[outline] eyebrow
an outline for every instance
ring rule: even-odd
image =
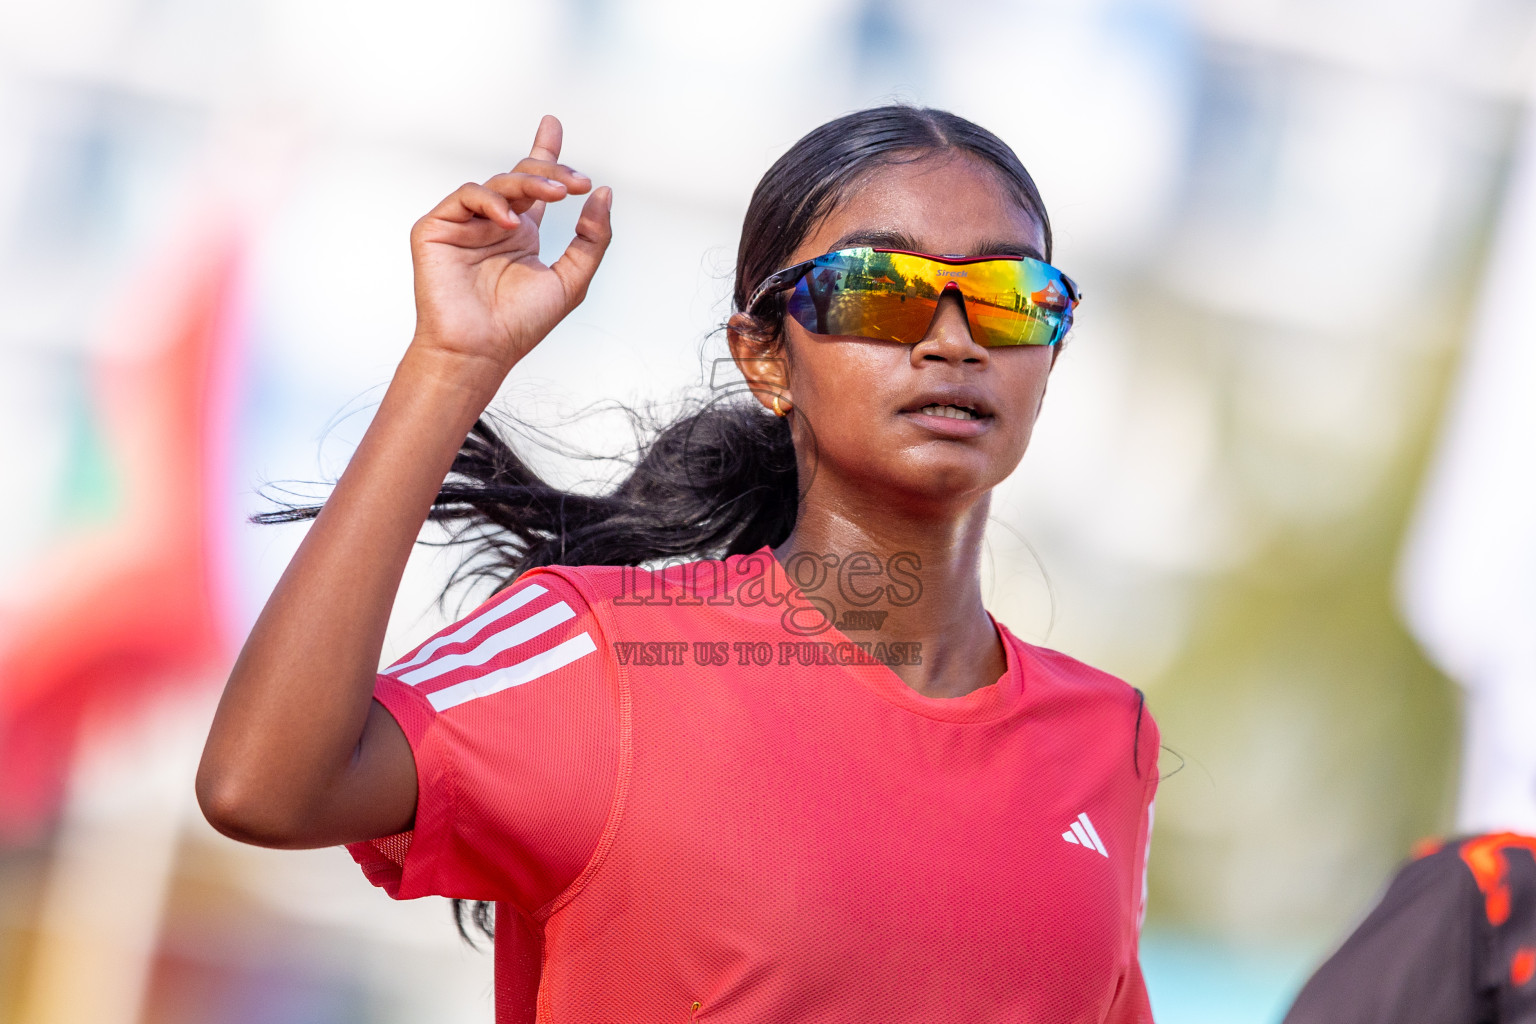
[[[891,230],[857,230],[842,237],[833,244],[830,251],[854,247],[888,248],[916,252],[924,251],[912,237],[903,232]],[[1035,246],[1007,240],[990,239],[968,253],[944,255],[975,256],[991,255],[1020,256],[1044,261],[1044,257]]]

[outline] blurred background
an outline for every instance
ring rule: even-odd
[[[303,528],[246,525],[273,483],[313,495],[343,467],[412,331],[408,226],[462,181],[484,179],[524,155],[541,113],[565,120],[567,161],[615,190],[615,241],[588,300],[513,375],[502,407],[550,426],[601,400],[663,403],[712,383],[740,221],[756,178],[803,132],[847,110],[892,99],[950,108],[1002,134],[1036,176],[1056,226],[1056,260],[1087,293],[1025,464],[997,497],[987,586],[993,611],[1023,636],[1114,671],[1145,690],[1166,739],[1143,958],[1160,1021],[1275,1022],[1306,973],[1362,914],[1415,839],[1460,828],[1536,827],[1536,308],[1536,0],[953,0],[785,0],[772,4],[621,0],[443,0],[431,5],[352,0],[3,0],[0,4],[0,744],[0,1023],[490,1022],[491,957],[460,942],[443,901],[396,904],[368,886],[343,850],[273,853],[224,841],[196,813],[190,781],[219,684]],[[436,602],[455,552],[425,546],[409,571],[384,654],[388,660],[481,595]],[[590,449],[616,451],[629,439],[617,417],[599,413],[560,435]],[[551,210],[547,244],[563,247],[575,210]],[[549,456],[550,470],[574,480],[593,471]]]

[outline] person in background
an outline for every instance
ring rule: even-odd
[[[1422,843],[1366,918],[1304,986],[1283,1022],[1290,1024],[1536,1024],[1536,837],[1494,832],[1453,841]]]

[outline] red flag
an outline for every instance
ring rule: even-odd
[[[115,716],[170,688],[204,685],[223,677],[229,660],[210,525],[218,493],[230,402],[219,385],[234,334],[240,245],[232,227],[205,231],[139,280],[122,315],[112,324],[129,353],[103,357],[97,368],[93,400],[103,448],[123,494],[111,521],[62,536],[29,573],[32,598],[25,607],[0,610],[0,841],[24,841],[46,828],[57,809],[81,720],[88,707]]]

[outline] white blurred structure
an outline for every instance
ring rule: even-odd
[[[1401,574],[1403,605],[1414,631],[1443,669],[1467,690],[1457,826],[1468,831],[1508,830],[1536,834],[1536,82],[1533,78],[1531,96],[1467,350],[1434,465],[1423,494]]]

